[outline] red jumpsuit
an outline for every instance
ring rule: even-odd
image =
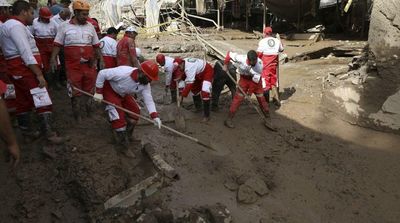
[[[182,91],[182,96],[187,97],[190,91],[194,95],[198,95],[201,91],[201,96],[204,101],[210,100],[211,86],[213,79],[214,75],[214,71],[211,65],[205,61],[200,59],[192,58],[184,58],[185,63],[184,78],[185,83],[185,87]]]
[[[99,40],[93,25],[87,22],[85,25],[81,25],[75,24],[73,18],[68,22],[62,23],[59,27],[54,43],[57,46],[64,47],[64,52],[68,83],[85,91],[90,92],[94,89],[97,74],[96,67],[96,62],[94,50],[100,46]],[[72,96],[80,96],[81,94],[76,91],[72,91]]]
[[[279,52],[283,52],[283,47],[281,42],[279,39],[272,37],[266,37],[260,41],[258,47],[257,51],[259,55],[263,62],[263,70],[262,74],[264,91],[268,91],[273,87],[277,87],[278,83],[277,82],[277,68],[279,61]]]
[[[34,73],[29,69],[28,65],[36,64],[42,68],[42,64],[40,55],[34,39],[26,25],[14,18],[9,20],[2,25],[2,37],[0,41],[8,69],[9,75],[10,78],[15,87],[16,97],[16,115],[32,111],[35,107],[32,94],[31,94],[30,90],[38,87],[38,82]],[[40,114],[41,113],[50,112],[52,109],[51,105],[49,105],[36,108],[36,112]]]
[[[130,58],[137,58],[136,50],[135,41],[133,40],[125,34],[125,36],[118,42],[117,47],[117,65],[120,66],[124,65],[129,66],[134,66],[131,61],[133,60]]]

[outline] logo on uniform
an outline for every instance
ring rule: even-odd
[[[274,47],[276,43],[275,42],[273,39],[269,39],[268,42],[267,42],[270,47]]]

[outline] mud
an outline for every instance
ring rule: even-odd
[[[108,122],[101,107],[89,118],[85,118],[82,124],[77,125],[73,120],[68,99],[64,91],[53,91],[57,131],[72,138],[64,146],[49,147],[42,139],[22,146],[23,161],[13,175],[4,163],[0,164],[0,176],[2,184],[0,188],[0,216],[3,222],[145,222],[188,222],[189,216],[200,217],[211,223],[218,212],[234,222],[396,222],[400,217],[400,190],[399,135],[374,131],[349,124],[336,109],[337,104],[327,105],[325,93],[340,83],[339,75],[333,77],[330,83],[322,80],[331,73],[335,74],[347,67],[353,58],[339,54],[328,57],[323,50],[323,55],[315,56],[306,61],[290,62],[281,66],[280,90],[282,94],[283,106],[277,110],[271,105],[273,121],[278,128],[278,132],[271,132],[264,127],[256,112],[244,102],[235,118],[236,129],[228,129],[223,125],[231,100],[229,93],[221,96],[219,112],[211,112],[211,122],[201,123],[201,114],[195,114],[190,111],[192,104],[190,97],[184,101],[182,109],[186,117],[186,134],[210,142],[225,152],[218,154],[171,133],[143,123],[136,128],[135,135],[145,143],[151,143],[164,160],[174,167],[181,178],[169,183],[153,195],[144,199],[137,205],[129,208],[104,210],[105,201],[157,172],[146,155],[142,154],[139,143],[133,147],[136,159],[125,158],[114,144]],[[360,49],[365,42],[328,40],[310,45],[287,47],[288,57],[305,52],[312,52],[339,45]],[[169,37],[158,41],[154,39],[139,39],[139,46],[145,49],[143,54],[148,58],[153,58],[162,44],[177,44],[186,40],[176,37]],[[175,111],[175,105],[163,105],[164,82],[153,83],[153,94],[163,120],[174,120],[170,113]],[[254,203],[248,204],[240,203],[237,199],[239,187],[249,184],[256,188]],[[232,44],[245,51],[257,44],[257,40],[228,40]],[[205,52],[193,51],[184,55],[202,56]],[[303,45],[300,40],[287,45]],[[165,122],[169,126],[174,127],[173,122]],[[365,96],[361,93],[360,100]]]

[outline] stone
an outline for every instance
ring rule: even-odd
[[[253,189],[258,195],[263,196],[269,193],[268,187],[267,186],[263,180],[257,177],[258,178],[250,178],[250,179],[246,181],[245,185],[246,185]]]
[[[236,182],[229,181],[225,181],[224,185],[227,189],[231,191],[235,191],[239,188],[238,184],[234,183]]]
[[[210,222],[217,223],[228,223],[232,222],[232,217],[230,212],[225,205],[223,205],[219,203],[216,203],[218,204],[212,206],[206,207],[206,213],[209,217]]]
[[[259,198],[254,189],[249,186],[249,185],[244,184],[240,186],[237,193],[237,198],[238,202],[246,204],[252,204],[258,201]]]
[[[135,222],[146,223],[158,223],[157,218],[154,216],[150,214],[144,214],[140,215],[138,219],[137,218]]]

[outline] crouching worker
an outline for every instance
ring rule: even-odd
[[[140,109],[132,94],[139,93],[143,95],[144,102],[151,117],[159,128],[161,128],[161,121],[158,116],[151,92],[150,82],[158,80],[158,72],[159,72],[157,64],[152,61],[146,61],[141,64],[141,70],[135,67],[125,66],[120,66],[113,68],[101,70],[98,75],[96,82],[96,92],[94,96],[94,100],[100,103],[103,99],[111,103],[129,110],[137,114],[140,114]],[[132,152],[128,148],[132,139],[133,130],[139,119],[137,116],[130,114],[126,114],[121,110],[110,105],[106,105],[106,110],[108,113],[112,128],[116,136],[117,142],[122,146],[124,150],[123,152],[128,156],[133,156]]]
[[[226,57],[224,63],[224,69],[226,73],[228,70],[228,65],[231,60],[238,69],[240,74],[239,85],[242,90],[249,96],[255,94],[260,107],[263,113],[266,118],[266,120],[270,120],[269,111],[268,105],[263,95],[263,89],[261,80],[261,76],[263,68],[262,61],[258,58],[257,54],[254,50],[250,50],[247,55],[239,55],[235,53],[229,52]],[[235,95],[231,104],[228,117],[223,124],[230,128],[234,128],[233,119],[234,116],[241,103],[245,97],[242,92],[238,90]],[[265,123],[266,127],[271,127],[270,121]]]

